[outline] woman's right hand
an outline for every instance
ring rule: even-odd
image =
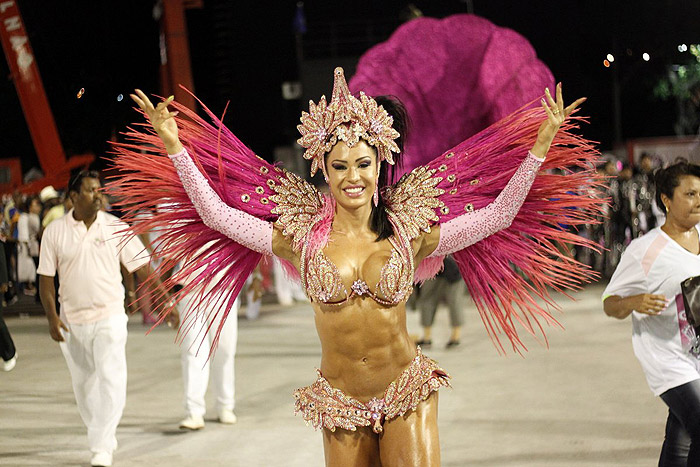
[[[152,126],[164,144],[168,154],[177,154],[184,148],[179,140],[177,124],[174,118],[178,112],[170,112],[167,106],[174,100],[174,96],[170,96],[165,100],[159,103],[154,107],[149,98],[140,90],[136,89],[134,94],[129,95],[132,99],[148,117]]]
[[[667,304],[665,296],[661,295],[647,294],[639,294],[628,298],[629,302],[628,303],[629,308],[639,313],[651,315],[657,315],[666,308]]]
[[[613,317],[620,319],[624,319],[634,311],[643,314],[655,316],[660,314],[666,308],[668,304],[666,297],[662,295],[652,294],[639,294],[634,296],[623,297],[612,295],[608,297],[604,300],[604,310],[607,315]]]

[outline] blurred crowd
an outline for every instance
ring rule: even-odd
[[[605,278],[609,278],[616,267],[622,253],[631,240],[640,236],[663,223],[664,213],[656,205],[653,183],[653,172],[660,163],[655,157],[645,153],[640,158],[636,167],[611,158],[598,168],[599,172],[606,176],[606,182],[599,189],[599,198],[610,201],[601,215],[598,223],[579,228],[577,233],[593,241],[604,249],[598,254],[588,249],[574,248],[570,253],[578,260],[589,265]],[[9,282],[8,288],[1,299],[6,306],[17,302],[19,294],[34,296],[38,302],[36,267],[39,259],[39,247],[42,234],[46,227],[71,209],[71,201],[66,194],[48,186],[37,193],[28,195],[17,192],[2,197],[2,220],[0,224],[0,238],[6,253]],[[299,287],[287,281],[279,265],[269,264],[259,268],[265,290],[276,296],[278,303],[284,305],[305,299],[303,292]],[[259,308],[254,305],[248,314],[250,319],[256,319]],[[257,286],[255,297],[250,296],[249,303],[257,302],[262,292]],[[141,238],[149,250],[155,238]],[[103,208],[119,217],[120,212],[113,212],[108,202]],[[148,316],[149,310],[144,309],[144,322],[152,321]]]
[[[661,165],[651,154],[643,153],[636,166],[614,160],[608,160],[598,168],[599,173],[606,177],[606,181],[600,189],[599,198],[609,200],[597,224],[588,225],[579,233],[602,247],[602,254],[598,254],[588,249],[577,249],[572,252],[576,259],[589,265],[601,274],[602,278],[609,278],[615,269],[626,246],[634,239],[663,224],[665,214],[656,204],[653,175],[655,169]]]
[[[11,195],[4,195],[2,199],[2,219],[0,223],[0,238],[5,252],[8,277],[7,289],[2,297],[3,305],[11,305],[18,301],[19,294],[34,296],[36,301],[40,302],[37,288],[38,280],[36,270],[39,260],[39,247],[42,234],[48,225],[65,214],[72,206],[70,199],[64,194],[60,193],[51,186],[47,186],[38,193],[28,195],[16,192]]]
[[[57,190],[51,186],[47,186],[38,193],[24,194],[19,192],[3,195],[1,208],[3,215],[0,224],[0,239],[7,258],[6,264],[8,279],[7,290],[1,294],[3,307],[15,304],[22,294],[34,297],[35,301],[39,303],[37,267],[39,262],[40,243],[43,232],[50,223],[60,218],[73,207],[67,192]],[[306,299],[301,287],[286,278],[280,265],[276,261],[262,264],[249,281],[249,285],[244,292],[245,316],[249,319],[256,319],[259,314],[262,295],[266,292],[281,305],[287,306]],[[127,292],[127,309],[131,312],[137,312],[142,315],[144,324],[152,324],[156,322],[148,293],[137,291],[139,284],[135,277],[122,271]],[[157,241],[157,233],[139,236],[150,253]],[[103,209],[121,218],[121,213],[113,207],[108,197],[104,197]],[[158,263],[154,258],[152,266],[156,267]],[[138,297],[138,304],[132,303]]]

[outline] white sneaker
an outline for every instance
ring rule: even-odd
[[[10,360],[3,362],[3,371],[8,372],[12,370],[16,365],[17,357],[17,352],[15,352],[15,354]]]
[[[233,411],[229,409],[224,409],[219,412],[218,419],[220,423],[225,424],[234,424],[237,422],[237,418]]]
[[[204,420],[202,416],[194,415],[189,415],[179,423],[179,428],[182,429],[193,430],[198,430],[203,429],[205,425]]]
[[[104,451],[98,451],[93,454],[91,461],[91,466],[95,467],[99,466],[100,467],[108,467],[112,466],[112,454]]]

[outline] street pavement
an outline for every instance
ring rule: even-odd
[[[439,310],[434,328],[433,347],[423,350],[451,374],[453,389],[440,390],[439,414],[442,466],[655,466],[663,439],[666,410],[662,402],[650,393],[631,348],[631,323],[605,317],[600,304],[601,285],[593,285],[574,295],[575,301],[556,295],[563,312],[553,312],[564,328],[548,327],[549,348],[526,335],[529,350],[524,357],[512,353],[500,357],[488,337],[474,306],[469,305],[461,346],[448,350],[444,348],[450,334],[446,310]],[[184,414],[180,358],[174,331],[163,326],[150,333],[137,316],[131,316],[127,349],[129,376],[127,404],[118,432],[119,450],[115,453],[114,466],[323,466],[322,435],[304,424],[302,418],[293,414],[292,390],[313,382],[320,357],[320,345],[314,329],[313,312],[307,303],[285,307],[264,305],[260,318],[251,322],[240,316],[236,364],[236,425],[227,426],[216,423],[214,410],[209,411],[203,431],[183,432],[177,426]],[[45,318],[33,313],[5,317],[19,352],[17,367],[9,373],[0,373],[0,466],[89,466],[86,431],[76,408],[66,364],[56,343],[50,339]],[[418,313],[408,312],[409,331],[417,336],[420,332]]]

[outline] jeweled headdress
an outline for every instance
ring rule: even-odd
[[[384,160],[393,165],[392,152],[401,152],[394,140],[401,135],[392,127],[393,119],[382,106],[377,104],[375,100],[361,92],[358,99],[351,95],[344,77],[343,69],[339,67],[334,70],[334,84],[331,101],[328,105],[323,95],[318,104],[309,103],[309,112],[302,112],[301,123],[297,127],[302,137],[296,141],[306,149],[303,158],[312,160],[311,173],[312,177],[320,167],[325,173],[323,161],[324,156],[339,140],[343,140],[348,146],[353,147],[361,139],[377,149],[378,163]]]

